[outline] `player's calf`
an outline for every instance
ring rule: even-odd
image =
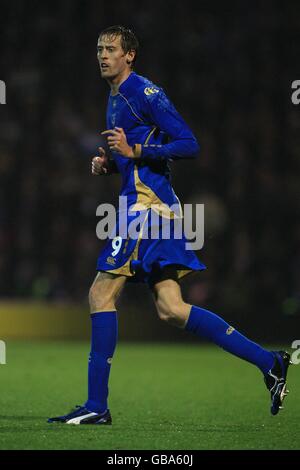
[[[188,318],[191,306],[183,302],[178,303],[174,302],[167,302],[157,300],[156,305],[157,311],[160,319],[172,325],[183,329],[185,325]]]

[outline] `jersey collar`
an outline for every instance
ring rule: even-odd
[[[138,77],[136,73],[135,72],[131,72],[127,79],[120,85],[119,89],[119,93],[123,95],[129,96],[136,92],[136,86],[138,81]]]

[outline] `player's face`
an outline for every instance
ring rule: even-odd
[[[104,78],[108,80],[112,80],[130,69],[130,65],[126,61],[132,62],[132,53],[125,53],[121,45],[121,37],[117,36],[113,38],[108,36],[102,36],[98,41],[97,52],[98,50],[97,56],[99,63],[102,78]]]

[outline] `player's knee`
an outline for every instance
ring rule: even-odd
[[[109,293],[104,291],[99,284],[93,284],[90,289],[89,292],[89,300],[90,308],[91,312],[99,311],[103,311],[107,309],[111,309],[112,308],[114,304],[114,300]]]
[[[187,318],[187,312],[188,310],[187,305],[183,302],[179,303],[173,302],[170,303],[158,302],[157,307],[158,314],[160,319],[166,322],[180,327],[184,325]]]

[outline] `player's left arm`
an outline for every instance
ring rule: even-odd
[[[149,121],[160,130],[165,132],[169,138],[169,142],[165,144],[136,144],[134,147],[134,154],[140,158],[155,159],[170,159],[175,160],[189,158],[195,158],[199,152],[200,148],[197,140],[191,130],[177,111],[162,89],[154,87],[143,89],[143,93],[140,93],[140,104],[142,108],[145,119]]]
[[[136,143],[133,147],[128,145],[126,136],[123,129],[118,127],[102,132],[102,135],[107,135],[108,144],[111,150],[123,155],[128,158],[138,158],[156,160],[176,160],[185,158],[195,158],[199,152],[200,148],[197,140],[190,129],[165,94],[162,89],[152,87],[139,91],[139,104],[145,121],[150,123],[168,135],[170,142],[165,144],[144,144]]]

